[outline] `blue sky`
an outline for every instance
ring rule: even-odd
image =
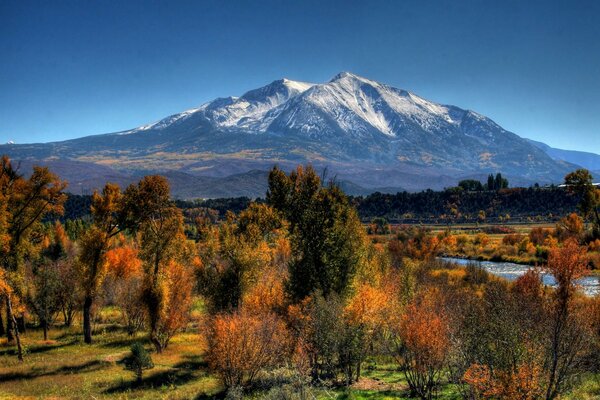
[[[600,152],[600,1],[328,1],[108,1],[50,1],[6,0],[0,1],[0,142],[45,142],[129,129],[196,106],[215,97],[239,94],[283,77],[322,83],[341,71],[349,71],[413,92],[434,101],[472,109],[488,116],[510,131],[562,148]]]

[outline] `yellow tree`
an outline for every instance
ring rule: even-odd
[[[13,296],[21,297],[24,281],[23,262],[37,236],[41,220],[47,215],[53,213],[62,213],[66,195],[62,192],[66,186],[66,182],[62,181],[46,168],[35,166],[30,177],[26,179],[13,167],[10,160],[6,155],[0,161],[0,266],[5,272],[4,278],[5,284],[11,288],[10,295],[5,291],[4,297],[6,301],[7,311],[7,329],[9,341],[13,339],[13,332],[18,333],[11,302]],[[22,359],[21,350],[19,345],[19,358]]]
[[[79,273],[84,294],[83,305],[83,330],[85,343],[92,344],[91,310],[99,287],[105,274],[105,259],[107,251],[112,247],[115,237],[127,227],[123,217],[123,195],[118,185],[112,184],[107,184],[100,194],[95,191],[92,197],[91,211],[93,223],[81,239],[78,263]]]

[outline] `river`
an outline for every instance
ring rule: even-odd
[[[458,258],[444,257],[439,257],[440,260],[451,262],[462,265],[466,265],[470,263],[474,264],[497,276],[504,278],[510,281],[516,280],[520,276],[526,273],[532,267],[528,265],[517,264],[509,262],[481,261]],[[600,276],[587,276],[578,280],[577,282],[581,289],[586,295],[593,296],[600,294]],[[544,284],[554,287],[556,283],[554,277],[548,273],[542,273],[542,279]]]

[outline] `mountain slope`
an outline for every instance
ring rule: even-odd
[[[594,153],[579,151],[559,149],[551,147],[547,144],[529,139],[526,139],[531,143],[542,150],[552,158],[556,160],[560,160],[575,164],[593,171],[600,171],[600,155]]]
[[[128,131],[86,137],[62,142],[0,146],[0,153],[6,153],[16,159],[100,164],[118,174],[134,177],[142,173],[157,172],[171,174],[172,181],[183,182],[174,174],[215,179],[212,183],[252,171],[266,171],[275,163],[289,170],[299,163],[311,162],[319,169],[327,168],[332,176],[367,191],[382,187],[415,190],[453,185],[458,178],[466,176],[484,176],[488,173],[501,172],[514,182],[558,182],[574,166],[567,162],[553,159],[546,152],[524,139],[504,129],[486,117],[472,111],[431,102],[412,93],[345,72],[322,84],[314,84],[283,79],[236,97],[220,98],[198,107]],[[202,192],[184,185],[175,192],[186,197],[193,197]],[[248,194],[248,190],[239,190],[233,185],[226,185],[229,195]],[[254,186],[258,196],[263,184]],[[104,182],[98,177],[98,187]],[[255,174],[253,179],[264,179]],[[74,178],[67,173],[64,178]]]

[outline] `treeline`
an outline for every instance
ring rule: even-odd
[[[556,221],[559,217],[575,211],[580,197],[572,194],[562,188],[552,187],[550,188],[513,188],[490,191],[469,191],[450,189],[443,191],[435,191],[429,190],[417,193],[404,192],[395,194],[374,193],[365,197],[357,197],[352,200],[362,219],[368,221],[377,217],[383,217],[392,222],[427,222],[425,223],[504,221],[508,220],[517,221],[546,220]]]
[[[560,217],[575,211],[579,199],[577,195],[570,194],[561,187],[548,188],[513,188],[494,191],[471,191],[452,189],[441,191],[428,190],[416,193],[403,192],[395,194],[374,193],[367,196],[349,197],[351,202],[356,208],[362,221],[367,222],[378,217],[385,218],[388,222],[407,223],[492,222],[506,222],[557,221]],[[183,200],[176,200],[176,205],[184,211],[184,215],[193,215],[200,210],[215,210],[211,213],[222,220],[229,211],[237,214],[246,208],[253,200],[246,197],[187,201]],[[61,219],[63,221],[89,217],[89,207],[92,196],[69,195],[65,205],[65,212]],[[256,199],[255,202],[262,203],[264,199]]]

